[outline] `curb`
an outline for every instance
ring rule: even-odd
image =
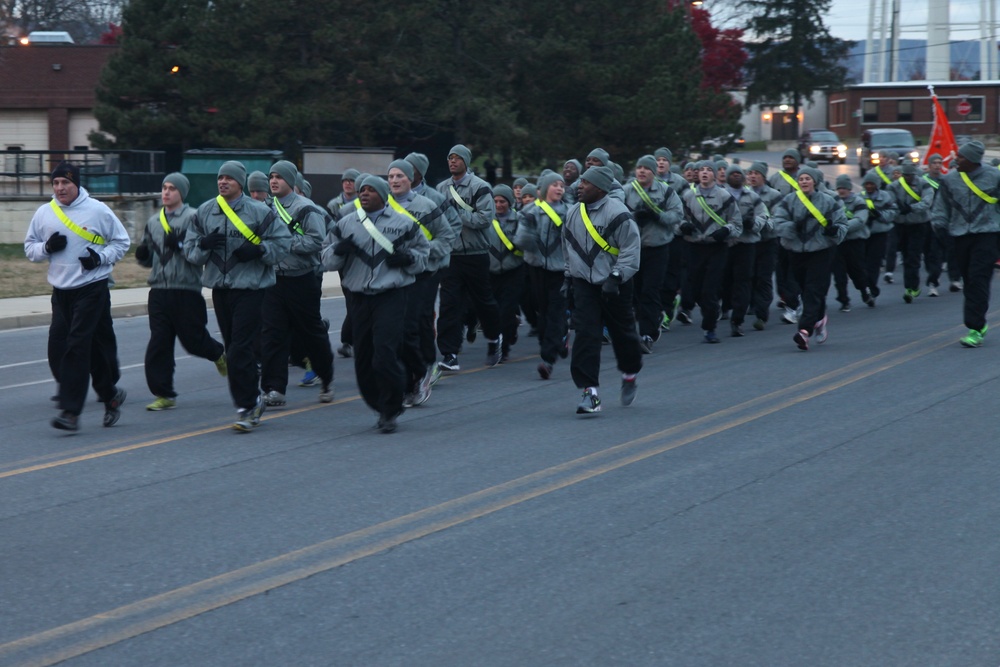
[[[0,331],[43,326],[49,326],[51,322],[51,312],[37,312],[21,315],[0,317]],[[147,303],[144,301],[140,303],[130,303],[111,306],[111,314],[113,319],[128,318],[147,315]],[[343,296],[343,291],[339,285],[323,287],[321,298]],[[209,296],[206,300],[207,308],[211,310],[213,306],[212,300]]]

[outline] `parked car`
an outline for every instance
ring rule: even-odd
[[[798,149],[804,160],[827,160],[830,164],[838,161],[842,164],[846,163],[847,147],[834,132],[826,129],[810,129],[805,131],[799,140]]]
[[[900,165],[909,162],[915,164],[919,162],[920,158],[919,151],[915,148],[920,144],[914,138],[910,131],[905,129],[888,128],[867,130],[861,136],[861,143],[857,150],[858,154],[860,175],[864,176],[867,171],[883,163],[885,153],[894,152],[900,156]]]
[[[692,147],[692,150],[697,150],[703,154],[709,154],[715,152],[726,152],[741,147],[745,144],[745,140],[740,136],[735,133],[730,133],[725,135],[703,139],[699,147]]]

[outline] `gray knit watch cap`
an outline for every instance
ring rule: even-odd
[[[173,172],[165,176],[162,183],[170,183],[178,190],[183,201],[187,198],[190,188],[190,183],[188,178],[179,172]]]

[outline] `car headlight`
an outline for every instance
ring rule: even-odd
[[[841,144],[839,145],[838,145],[837,149],[839,153],[846,153],[846,152],[848,148],[845,144]]]
[[[917,151],[912,151],[909,155],[912,160],[917,161],[919,160],[919,152]]]
[[[819,153],[820,151],[820,147],[816,145],[811,145],[809,149],[810,153]]]
[[[872,162],[876,162],[880,159],[880,155],[876,152],[872,152],[871,155],[871,160]]]

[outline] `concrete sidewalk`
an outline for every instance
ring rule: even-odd
[[[38,296],[0,299],[0,330],[4,330],[35,326],[47,326],[51,321],[50,294]],[[147,314],[147,299],[149,288],[115,289],[111,290],[112,316],[116,318],[143,315]],[[325,272],[322,291],[324,297],[342,295],[338,272]],[[209,308],[212,308],[211,289],[203,289],[203,293]]]

